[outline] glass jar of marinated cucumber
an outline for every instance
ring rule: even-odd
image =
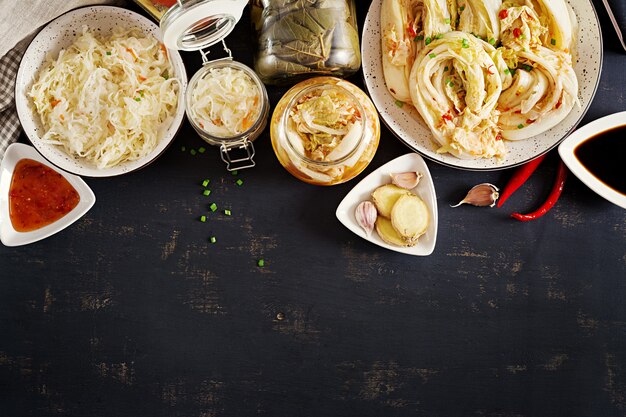
[[[353,178],[363,171],[372,160],[378,146],[380,135],[380,123],[374,105],[366,94],[356,86],[344,80],[333,77],[317,77],[299,83],[290,89],[281,99],[277,105],[272,116],[270,129],[272,145],[279,161],[291,174],[302,181],[317,185],[333,185],[345,182]]]
[[[284,84],[291,83],[316,75],[329,75],[345,77],[354,73],[360,68],[361,60],[354,0],[253,0],[251,9],[252,19],[258,40],[255,58],[255,70],[265,84]]]

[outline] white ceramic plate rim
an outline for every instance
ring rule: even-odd
[[[183,61],[178,51],[168,50],[168,54],[177,77],[181,80],[178,104],[174,117],[169,128],[164,129],[155,149],[142,159],[126,162],[110,168],[99,169],[94,165],[80,158],[68,155],[61,147],[42,143],[40,139],[44,131],[39,117],[34,110],[30,99],[27,95],[36,75],[43,65],[47,55],[57,56],[61,49],[68,46],[80,33],[81,26],[95,24],[94,30],[102,29],[105,34],[116,25],[125,24],[138,28],[162,41],[159,27],[147,18],[127,9],[111,6],[88,6],[69,11],[47,24],[34,38],[24,54],[17,73],[15,97],[18,116],[28,139],[43,156],[56,166],[74,174],[92,177],[109,177],[125,174],[140,169],[157,159],[169,146],[183,123],[185,111],[184,96],[187,84],[187,76]]]
[[[585,36],[579,29],[578,46],[578,61],[574,67],[580,83],[579,92],[580,108],[575,107],[560,125],[536,137],[516,142],[507,141],[508,155],[500,164],[494,159],[460,159],[449,154],[437,154],[430,131],[412,106],[406,105],[401,109],[396,106],[395,100],[387,90],[382,72],[380,38],[380,1],[372,1],[363,28],[362,43],[363,71],[364,83],[376,107],[381,115],[381,119],[393,134],[411,149],[440,164],[459,169],[477,171],[488,171],[505,169],[521,165],[553,149],[576,128],[587,112],[599,85],[603,58],[603,41],[598,18],[594,5],[590,0],[567,0],[577,13],[580,22],[583,17],[592,22]],[[592,16],[582,16],[579,10],[584,7],[590,8],[593,12]],[[597,66],[590,65],[593,61]]]
[[[626,196],[616,191],[609,187],[592,174],[576,157],[574,153],[576,148],[582,143],[594,136],[605,131],[622,126],[626,126],[626,112],[619,112],[596,120],[582,127],[577,130],[561,143],[558,149],[559,154],[564,162],[573,174],[592,190],[607,200],[621,207],[626,209]]]
[[[21,143],[14,143],[7,148],[5,155],[0,165],[0,241],[6,246],[17,246],[29,244],[46,238],[68,227],[91,209],[95,202],[95,195],[85,182],[79,177],[54,167],[32,147]],[[13,228],[9,216],[9,190],[15,165],[24,158],[35,160],[49,167],[59,173],[76,189],[80,196],[80,200],[76,207],[62,218],[51,224],[39,229],[28,232],[18,232]]]
[[[425,161],[419,154],[411,153],[399,157],[378,168],[363,179],[346,195],[339,205],[336,211],[336,216],[343,225],[360,237],[370,242],[387,249],[405,254],[417,256],[429,256],[434,250],[437,238],[438,220],[438,212],[435,189],[431,174]],[[416,246],[410,247],[401,247],[388,244],[379,237],[375,230],[368,236],[356,221],[354,212],[359,203],[363,201],[371,200],[371,193],[379,186],[390,183],[390,174],[411,171],[421,172],[423,176],[417,187],[411,190],[423,199],[429,209],[431,216],[427,231],[424,235],[420,237]]]

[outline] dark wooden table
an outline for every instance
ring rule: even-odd
[[[449,208],[470,186],[484,181],[504,185],[512,171],[482,173],[459,171],[428,162],[437,190],[440,221],[437,246],[431,257],[409,257],[379,248],[353,235],[335,219],[335,208],[355,182],[329,188],[310,186],[291,177],[276,161],[267,132],[256,141],[258,166],[235,177],[226,172],[215,147],[196,157],[180,150],[200,147],[203,143],[186,123],[175,142],[159,160],[145,169],[114,179],[86,179],[98,198],[92,210],[72,227],[42,242],[19,248],[0,247],[0,416],[316,416],[500,416],[626,416],[626,211],[604,201],[571,175],[559,204],[542,219],[524,225],[507,217],[512,210],[530,211],[546,197],[555,174],[557,155],[552,155],[503,209]],[[583,123],[625,109],[626,61],[599,0],[594,0],[604,30],[604,70],[596,98]],[[379,149],[367,172],[408,151],[406,147],[384,128]],[[247,17],[228,41],[237,59],[252,64]],[[232,216],[211,214],[207,223],[197,221],[212,201],[232,211]],[[184,54],[190,73],[199,68],[199,54]],[[202,196],[201,180],[211,178],[211,197]],[[359,20],[363,21],[369,1],[359,1]],[[286,89],[270,88],[274,105]],[[362,86],[360,73],[350,79]]]

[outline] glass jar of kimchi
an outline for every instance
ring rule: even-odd
[[[356,86],[344,80],[333,77],[317,77],[299,83],[290,89],[281,99],[277,105],[271,119],[271,139],[274,150],[280,163],[294,176],[302,181],[317,185],[333,185],[345,182],[355,177],[365,169],[373,158],[378,146],[380,135],[380,123],[374,105],[366,94]]]

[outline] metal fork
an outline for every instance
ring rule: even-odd
[[[608,2],[608,0],[603,0],[604,5],[606,9],[610,19],[616,31],[621,44],[624,50],[626,51],[626,44],[621,30]]]

